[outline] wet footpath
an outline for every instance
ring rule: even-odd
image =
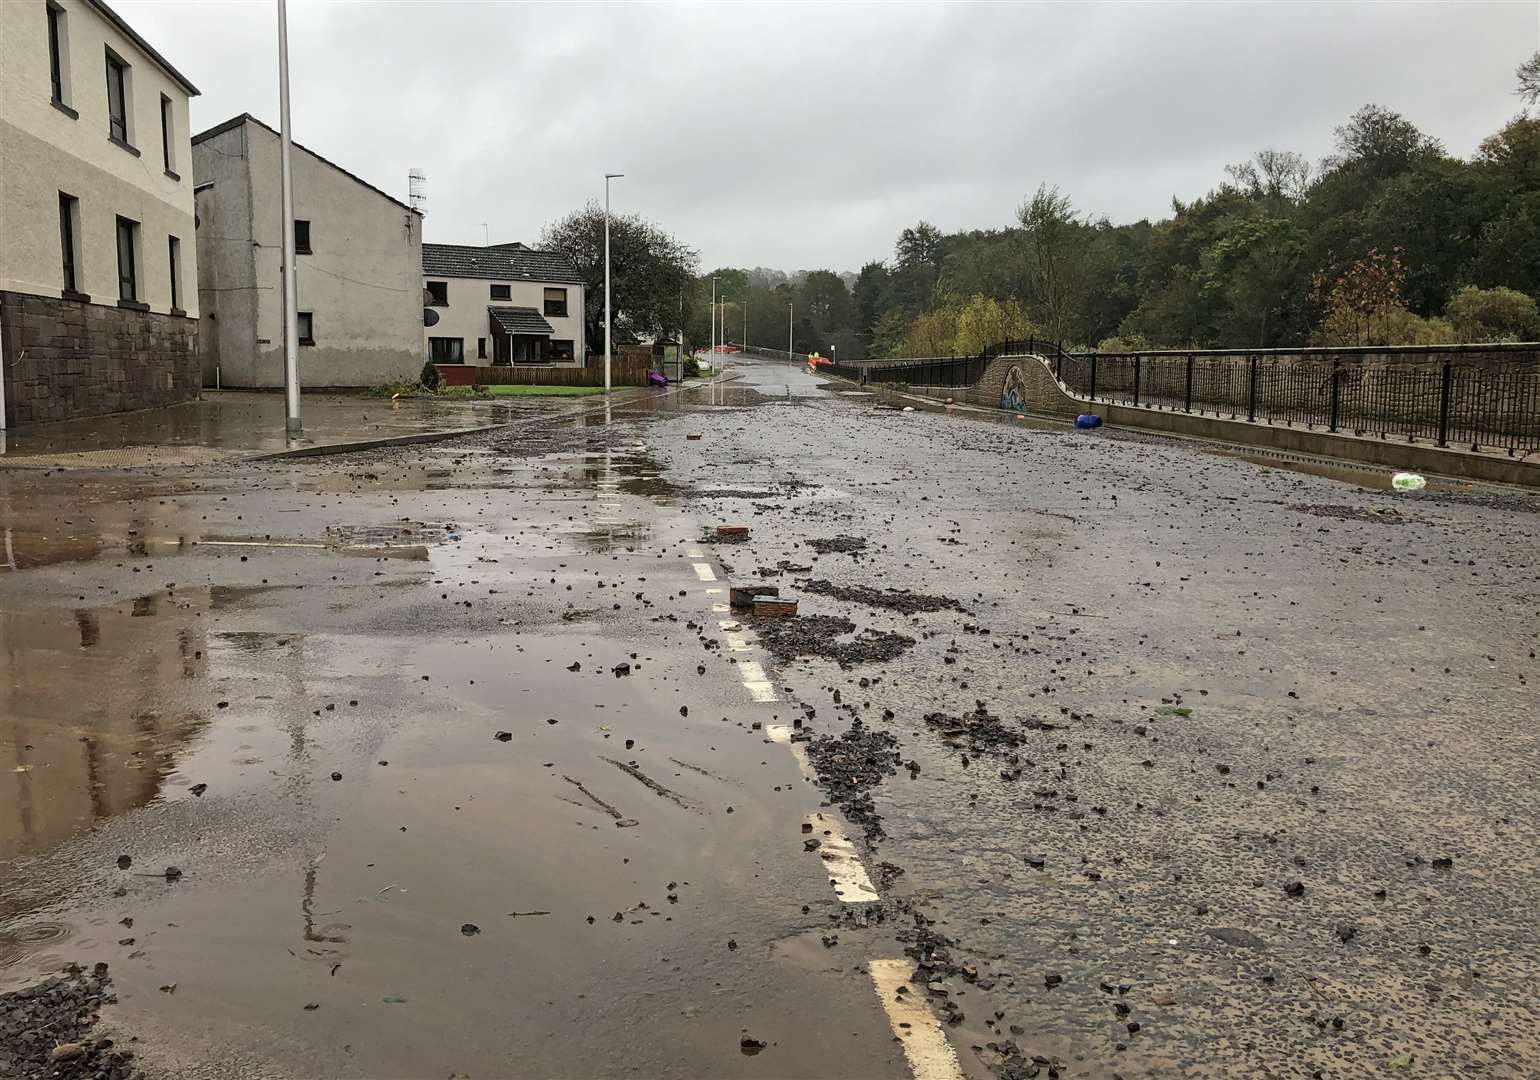
[[[1414,495],[1388,491],[1388,473],[1230,455],[1126,432],[1091,432],[887,399],[774,362],[741,360],[719,381],[606,406],[591,399],[529,405],[514,424],[440,442],[295,459],[0,470],[0,1077],[780,1077],[1531,1076],[1540,1070],[1540,886],[1537,882],[1540,495],[1437,481]],[[732,587],[797,601],[793,617],[732,607]]]

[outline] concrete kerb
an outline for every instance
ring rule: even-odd
[[[319,445],[255,455],[243,460],[266,461],[336,455],[385,447],[429,443],[553,420],[551,414],[523,418],[502,423],[468,428],[394,436]],[[627,394],[613,394],[608,404],[612,407],[641,399],[650,388],[632,388]],[[601,402],[570,413],[561,414],[562,418],[585,416],[599,412],[605,405]],[[717,381],[729,381],[729,372],[725,370],[714,378],[694,385],[701,386]],[[666,397],[691,387],[681,384],[669,388],[657,397]]]
[[[1316,432],[1266,425],[1243,424],[1217,417],[1202,417],[1078,399],[1059,389],[1065,403],[1101,416],[1107,427],[1136,431],[1145,436],[1191,445],[1212,445],[1228,453],[1276,455],[1280,458],[1343,463],[1368,469],[1407,469],[1446,479],[1500,484],[1531,489],[1540,487],[1540,463],[1481,455],[1452,449],[1391,443],[1337,433]],[[1016,411],[1037,421],[1073,427],[1073,422],[1062,415],[1033,409],[1006,410],[954,400],[948,408],[995,415]],[[895,389],[893,384],[870,383],[867,389],[936,407],[943,395],[955,396],[959,391],[936,387],[933,395]],[[1258,436],[1248,441],[1226,438],[1222,435],[1172,430],[1157,423],[1140,423],[1150,419],[1184,422],[1195,427],[1225,428],[1225,433]],[[821,377],[857,386],[856,381],[827,373]],[[1287,443],[1317,443],[1313,449]],[[1325,448],[1340,449],[1345,453],[1323,452]]]

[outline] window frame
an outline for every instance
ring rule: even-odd
[[[544,287],[543,296],[543,315],[551,317],[568,317],[568,290],[563,287],[549,287]],[[549,294],[558,291],[561,295],[559,300],[554,300]],[[553,309],[553,304],[558,305],[560,310]]]
[[[168,234],[168,251],[170,298],[169,310],[174,313],[182,311],[181,296],[181,289],[182,277],[180,270],[181,254],[180,239],[174,235]]]
[[[313,254],[311,239],[311,219],[296,219],[294,221],[294,251],[296,255],[306,255]]]
[[[296,311],[296,334],[298,344],[302,346],[314,346],[316,343],[314,335],[314,324],[313,311]]]
[[[179,180],[180,178],[175,171],[174,144],[174,128],[175,122],[173,101],[168,95],[160,94],[160,114],[162,134],[163,164],[164,170],[167,175]]]
[[[129,65],[108,47],[106,51],[107,107],[109,126],[109,138],[125,147],[132,147],[130,117],[131,111],[129,77]],[[113,91],[116,86],[120,115],[113,115]]]
[[[489,300],[496,301],[511,301],[511,285],[507,284],[489,284]]]
[[[487,359],[487,337],[477,337],[477,359],[483,360]]]
[[[576,339],[548,339],[546,355],[549,362],[572,362],[576,360]],[[558,346],[565,346],[564,350],[558,351]]]
[[[429,359],[432,363],[449,365],[456,364],[463,365],[465,361],[464,356],[464,337],[435,337],[429,336]],[[440,351],[445,351],[459,359],[442,359],[436,354]],[[440,342],[446,347],[442,350],[438,348]]]
[[[79,293],[78,252],[77,240],[78,198],[60,190],[58,194],[60,222],[61,264],[64,293]]]
[[[141,224],[118,214],[115,224],[117,252],[119,300],[134,303],[141,303],[138,293],[138,231]],[[128,288],[128,294],[124,292],[125,282]],[[125,277],[125,260],[128,273]],[[127,243],[125,252],[125,236]]]
[[[68,102],[64,92],[66,88],[66,73],[65,60],[67,53],[67,41],[65,23],[66,14],[63,9],[49,2],[46,6],[50,55],[51,101],[56,105],[67,106]]]
[[[448,292],[448,280],[443,281],[426,281],[425,288],[429,295],[428,302],[425,306],[436,307],[449,307]],[[436,287],[439,292],[434,292]]]

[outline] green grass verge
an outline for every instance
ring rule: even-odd
[[[603,387],[552,385],[499,384],[484,386],[486,394],[494,397],[509,396],[589,396],[604,393]]]

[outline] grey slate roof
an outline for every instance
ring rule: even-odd
[[[577,268],[568,258],[558,253],[503,245],[491,247],[423,243],[423,271],[426,276],[453,278],[473,278],[494,281],[537,281],[574,284],[584,284]]]
[[[539,335],[548,336],[554,333],[554,329],[535,308],[524,307],[489,307],[488,311],[492,321],[505,333],[527,335]]]

